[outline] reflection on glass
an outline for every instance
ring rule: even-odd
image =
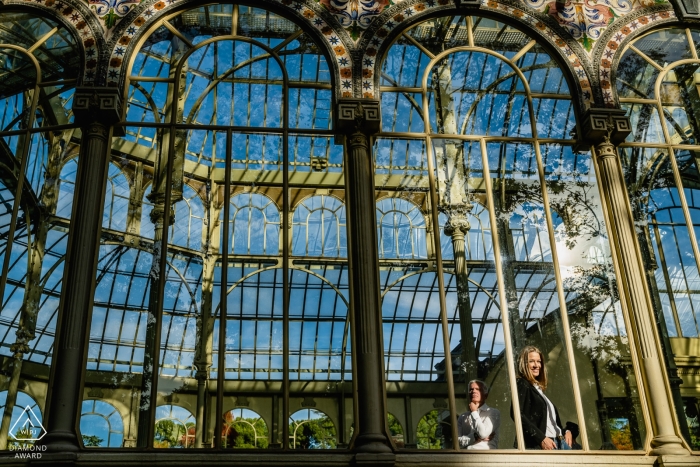
[[[395,418],[404,421],[404,448],[457,449],[455,421],[472,418],[470,381],[481,378],[490,388],[487,405],[501,412],[498,444],[482,443],[492,449],[517,448],[517,432],[522,433],[532,407],[520,401],[512,419],[509,415],[514,398],[521,393],[517,358],[522,349],[532,345],[541,350],[542,370],[548,373],[547,397],[558,411],[561,423],[551,437],[565,436],[574,449],[640,449],[645,436],[625,322],[619,302],[593,163],[589,154],[573,151],[570,139],[576,123],[565,75],[543,48],[517,29],[483,17],[454,16],[426,20],[398,36],[388,52],[382,68],[382,132],[376,141],[378,234],[381,262],[386,379],[389,384],[389,409]],[[634,122],[648,141],[661,138],[664,128],[651,110]],[[401,388],[421,388],[420,396],[406,397]],[[542,448],[526,432],[524,448]],[[643,125],[656,121],[652,132]],[[619,400],[627,401],[622,415]],[[427,166],[428,173],[415,170]]]
[[[627,139],[621,150],[625,178],[638,228],[638,235],[660,333],[663,352],[679,425],[686,441],[697,450],[696,424],[692,407],[685,406],[684,397],[695,395],[695,385],[685,377],[678,378],[677,362],[696,352],[694,344],[700,330],[697,317],[700,310],[699,280],[700,249],[697,244],[700,231],[699,159],[697,155],[698,117],[700,63],[696,58],[699,32],[692,29],[668,28],[642,36],[630,45],[620,62],[617,87],[621,92],[621,104],[627,109],[634,131]],[[625,438],[625,420],[629,420],[629,437],[635,448],[644,433],[636,433],[634,421],[628,417],[609,415],[616,420],[610,433]],[[630,399],[636,404],[635,395]]]

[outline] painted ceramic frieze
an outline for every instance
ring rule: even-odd
[[[301,2],[292,0],[275,0],[280,4],[291,9],[297,16],[299,22],[305,22],[320,32],[334,53],[340,76],[340,84],[343,91],[343,97],[352,97],[352,80],[353,76],[351,59],[349,51],[344,44],[342,40],[333,28],[311,8]],[[117,40],[111,55],[107,77],[109,86],[118,86],[123,68],[125,64],[123,59],[132,40],[144,26],[148,27],[153,22],[154,18],[184,2],[184,0],[159,0],[148,7],[123,30],[121,37]]]
[[[604,102],[607,107],[616,107],[616,99],[612,87],[612,75],[613,61],[617,53],[628,36],[641,28],[647,28],[650,24],[675,19],[675,14],[672,10],[656,12],[635,19],[622,27],[615,33],[610,38],[603,51],[599,71],[599,75],[600,85],[602,89]]]
[[[320,4],[326,7],[335,17],[338,21],[350,34],[353,40],[357,40],[363,31],[370,25],[374,18],[382,12],[387,7],[400,1],[384,0],[318,0]]]
[[[140,2],[140,0],[88,0],[91,8],[99,18],[103,21],[106,30],[112,29],[117,24],[120,19],[130,12],[132,8]]]
[[[596,40],[600,38],[605,29],[618,18],[639,9],[661,3],[667,3],[667,0],[571,0],[559,3],[555,1],[543,0],[523,0],[527,5],[552,17],[570,33],[583,47],[586,51],[590,52]]]

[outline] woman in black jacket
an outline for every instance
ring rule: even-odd
[[[547,380],[546,371],[542,354],[540,350],[533,346],[526,346],[520,353],[518,361],[518,369],[517,390],[525,445],[526,449],[541,449],[545,450],[564,449],[571,449],[572,441],[571,432],[563,428],[557,409],[544,394],[547,386]],[[513,410],[511,405],[511,417],[513,417]]]

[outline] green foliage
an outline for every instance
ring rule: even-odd
[[[224,448],[235,448],[246,449],[257,448],[264,449],[268,447],[269,443],[268,428],[262,419],[248,418],[244,418],[230,419],[233,417],[227,417],[223,431],[223,444]]]
[[[394,442],[398,447],[404,447],[404,432],[402,427],[398,420],[391,413],[387,413],[387,418],[389,429]]]
[[[99,447],[102,443],[104,440],[95,435],[82,435],[82,439],[84,447]]]
[[[336,431],[333,423],[326,415],[320,418],[301,422],[292,422],[289,427],[290,435],[294,437],[292,447],[296,449],[335,449],[337,445]]]
[[[155,428],[154,447],[159,448],[189,448],[193,447],[194,431],[195,423],[191,423],[185,426],[170,419],[165,419],[157,422]]]
[[[422,417],[418,424],[417,431],[417,447],[420,449],[441,449],[442,445],[441,435],[438,431],[439,423],[438,418],[439,414],[438,410],[433,410]]]

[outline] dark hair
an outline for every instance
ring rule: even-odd
[[[484,381],[476,379],[474,379],[468,382],[467,389],[469,389],[473,383],[478,385],[484,399],[488,396],[489,392],[489,388],[487,384]]]

